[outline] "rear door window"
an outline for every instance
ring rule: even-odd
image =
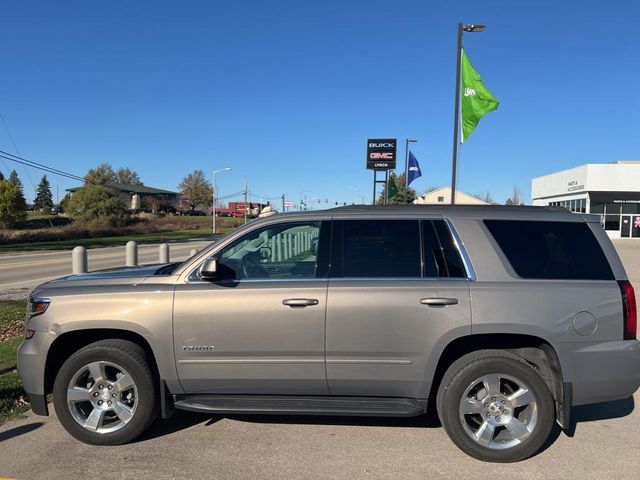
[[[484,220],[485,224],[516,273],[522,278],[543,279],[599,280],[613,280],[614,276],[607,259],[593,233],[586,223],[576,222],[527,221],[505,220]]]
[[[347,220],[336,223],[337,257],[332,266],[332,276],[360,278],[365,277],[421,277],[421,257],[419,223],[417,220]]]

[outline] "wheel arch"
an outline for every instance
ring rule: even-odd
[[[544,339],[533,335],[505,333],[495,334],[477,334],[460,337],[453,340],[442,351],[433,374],[432,381],[428,394],[429,408],[435,408],[435,401],[440,384],[445,373],[452,363],[464,355],[480,350],[491,349],[504,350],[522,358],[536,370],[548,386],[555,403],[558,422],[563,428],[567,428],[570,422],[569,413],[572,392],[571,385],[563,382],[562,370],[558,355],[550,343]]]
[[[120,339],[129,341],[139,346],[144,349],[148,356],[151,370],[156,376],[156,380],[161,378],[156,358],[154,352],[149,343],[141,334],[129,330],[110,328],[97,328],[93,329],[72,330],[59,335],[49,347],[45,364],[44,379],[44,384],[45,394],[51,393],[53,389],[53,385],[58,371],[64,363],[73,353],[86,346],[97,341],[109,339]]]

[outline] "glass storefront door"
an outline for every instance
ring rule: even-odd
[[[621,237],[625,238],[629,238],[631,235],[631,216],[629,215],[623,215],[622,217],[621,230]]]
[[[621,225],[621,238],[636,238],[640,237],[640,215],[624,215],[624,213],[621,217],[622,220]]]

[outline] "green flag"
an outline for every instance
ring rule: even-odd
[[[465,142],[476,127],[481,118],[487,113],[497,109],[499,104],[498,100],[489,91],[482,82],[480,74],[474,69],[464,51],[463,50],[461,60],[461,118],[462,136],[461,143]]]
[[[393,176],[389,178],[388,187],[389,191],[388,195],[388,199],[392,199],[394,197],[398,194],[398,189]]]

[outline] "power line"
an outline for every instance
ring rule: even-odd
[[[9,129],[4,117],[0,111],[0,117],[11,142],[15,151],[20,156],[20,152],[13,137],[10,130]],[[35,185],[30,175],[28,170],[25,168],[24,170],[26,174],[28,179],[35,191]],[[8,170],[8,168],[3,158],[3,165],[4,163]]]
[[[8,160],[27,166],[41,170],[50,173],[72,179],[77,180],[84,182],[86,181],[83,177],[48,166],[37,162],[0,150],[0,158]]]

